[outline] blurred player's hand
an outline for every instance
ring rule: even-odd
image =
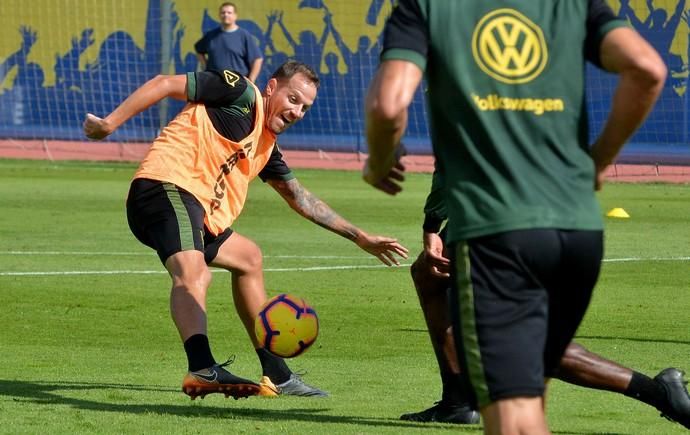
[[[438,277],[446,278],[450,276],[449,272],[450,260],[444,256],[444,244],[439,234],[430,232],[424,232],[423,236],[424,252],[426,263],[429,266],[431,274]]]
[[[405,166],[398,162],[381,178],[375,173],[374,169],[370,167],[368,159],[363,170],[363,179],[374,187],[390,195],[394,195],[403,190],[400,182],[404,181],[404,176]]]
[[[83,129],[86,136],[91,139],[98,140],[103,139],[109,135],[113,132],[113,130],[104,119],[98,117],[88,112],[83,124]]]
[[[370,159],[366,160],[363,170],[363,178],[367,183],[389,195],[394,195],[402,191],[402,187],[400,183],[405,180],[404,174],[405,170],[405,166],[401,163],[401,159],[406,153],[406,149],[402,143],[396,147],[394,155],[390,157],[389,161],[383,164],[373,165]]]

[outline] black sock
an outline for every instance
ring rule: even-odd
[[[216,363],[210,349],[209,341],[207,336],[202,334],[197,334],[188,338],[184,343],[184,348],[187,356],[189,371],[196,371],[213,366]]]
[[[665,405],[666,401],[666,392],[662,386],[651,378],[643,374],[633,371],[632,377],[629,385],[624,393],[627,396],[646,403],[659,409]]]
[[[441,374],[443,384],[442,399],[443,403],[447,405],[458,406],[463,406],[469,404],[469,386],[467,382],[460,374],[446,373]]]
[[[258,356],[262,367],[263,375],[269,377],[274,384],[281,384],[289,380],[292,372],[283,359],[274,355],[262,348],[255,350]]]

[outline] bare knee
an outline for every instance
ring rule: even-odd
[[[431,273],[431,267],[427,261],[424,252],[422,252],[413,263],[410,268],[411,276],[416,288],[420,291],[424,293],[429,291],[429,289],[433,289],[437,287],[437,282],[441,280]]]
[[[221,246],[216,256],[211,263],[212,266],[219,267],[232,272],[234,276],[253,275],[253,274],[262,273],[263,263],[263,255],[258,245],[251,240],[234,232],[231,237],[225,242]]]
[[[237,264],[233,271],[242,274],[250,274],[260,272],[263,270],[263,255],[258,245],[251,243],[253,244],[247,246],[243,253],[241,260]]]
[[[446,297],[446,291],[449,285],[449,280],[444,278],[439,277],[431,273],[431,267],[427,261],[423,251],[412,264],[410,270],[411,276],[416,290],[421,302],[427,299],[434,299],[437,297]]]
[[[179,252],[169,257],[166,261],[165,265],[172,279],[173,289],[183,289],[188,292],[196,294],[205,293],[211,282],[212,278],[211,273],[203,259],[203,254],[198,251],[190,251]]]
[[[188,292],[196,294],[201,293],[205,294],[206,291],[210,285],[212,280],[212,274],[208,268],[204,268],[194,272],[188,271],[185,273],[178,275],[173,275],[173,288],[179,289],[183,289]]]

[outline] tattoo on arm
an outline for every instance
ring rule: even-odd
[[[279,180],[269,180],[269,184],[275,189],[296,212],[315,223],[343,237],[353,241],[357,239],[357,236],[360,232],[358,228],[340,216],[329,206],[306,189],[295,178],[287,181]]]

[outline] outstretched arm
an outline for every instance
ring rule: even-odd
[[[326,26],[324,30],[324,36],[327,36],[327,32],[330,31],[335,41],[336,45],[345,59],[351,59],[352,53],[344,42],[340,34],[335,27],[332,20],[332,15],[326,14],[324,19]],[[322,38],[321,46],[323,46],[325,42],[325,38]],[[349,67],[349,61],[348,64]]]
[[[629,6],[629,0],[621,0],[621,6],[619,10],[619,16],[627,18],[630,22],[633,27],[639,31],[644,30],[648,28],[648,22],[651,18],[651,12],[649,15],[650,17],[647,18],[647,22],[643,23],[636,15],[634,10]]]
[[[282,20],[283,16],[283,11],[279,12],[276,18],[276,21],[279,25],[286,39],[293,49],[298,45],[295,40],[294,40],[285,26]]]
[[[618,73],[620,78],[613,97],[611,110],[600,135],[592,146],[591,153],[597,172],[596,189],[601,188],[607,166],[613,162],[621,148],[642,123],[654,105],[662,89],[666,76],[666,67],[656,51],[634,30],[627,28],[618,28],[609,32],[601,43],[600,54],[601,64],[607,71]]]
[[[647,10],[648,8],[648,13],[647,17],[644,22],[643,25],[645,29],[651,29],[652,25],[652,21],[654,14],[655,9],[653,5],[652,0],[646,0]],[[632,18],[631,21],[634,27],[639,31],[640,29],[639,27],[635,26],[635,22],[632,22]],[[636,21],[640,22],[639,20]]]
[[[266,47],[270,48],[274,52],[276,51],[272,43],[272,37],[271,35],[274,24],[276,21],[279,13],[276,11],[272,11],[267,17],[268,23],[261,46],[259,47],[262,54],[266,56]]]
[[[686,0],[680,0],[676,6],[674,13],[665,25],[665,29],[669,29],[675,32],[679,24],[683,14],[685,8]]]
[[[98,140],[103,139],[114,132],[121,125],[129,119],[165,98],[170,97],[181,100],[186,100],[186,75],[159,75],[150,80],[136,90],[105,118],[100,118],[92,114],[88,113],[83,124],[84,133],[88,138]]]
[[[319,38],[318,46],[321,51],[323,51],[328,35],[329,31],[329,27],[332,29],[332,15],[327,9],[324,18],[324,20],[325,24],[323,32],[320,39]],[[331,26],[329,26],[329,22],[331,23]]]
[[[26,64],[26,57],[37,39],[37,34],[30,27],[24,26],[20,26],[20,32],[22,36],[22,44],[18,50],[7,57],[0,65],[0,83],[3,81],[8,71],[13,67],[18,65],[22,66]]]
[[[408,250],[395,239],[376,235],[370,235],[349,222],[340,216],[329,206],[310,192],[295,178],[287,181],[271,179],[267,181],[270,186],[274,188],[289,205],[294,210],[302,216],[323,227],[355,243],[362,249],[376,257],[383,263],[387,265],[400,264],[396,256],[407,258]]]

